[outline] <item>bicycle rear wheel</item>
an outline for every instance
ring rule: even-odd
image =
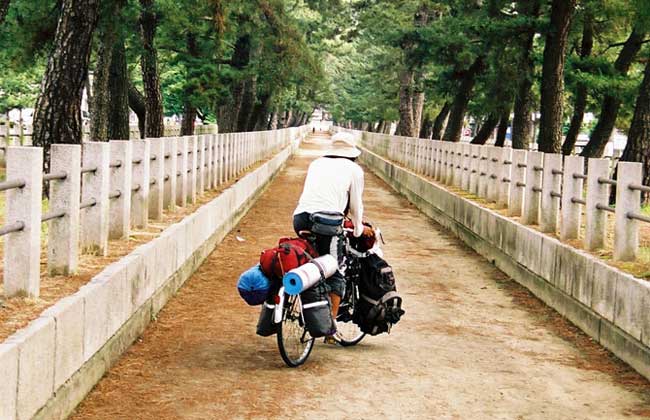
[[[282,322],[278,325],[277,340],[280,354],[284,362],[290,367],[296,367],[302,365],[308,358],[313,348],[314,340],[306,329],[303,322],[302,317],[299,298],[296,296],[285,295],[285,303],[283,313]]]

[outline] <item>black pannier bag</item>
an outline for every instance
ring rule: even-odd
[[[274,323],[275,298],[282,285],[281,281],[274,278],[271,281],[271,288],[264,304],[262,304],[260,315],[258,321],[256,333],[263,337],[268,337],[277,333],[277,324]]]
[[[377,255],[372,254],[365,258],[361,259],[361,272],[359,278],[360,299],[354,314],[354,321],[360,328],[364,332],[371,335],[377,335],[383,333],[390,332],[392,325],[397,323],[405,312],[401,307],[403,299],[397,294],[393,268]]]
[[[306,327],[311,336],[315,338],[322,337],[333,333],[336,328],[332,317],[330,304],[326,286],[323,281],[300,294],[303,308],[303,315]]]
[[[277,333],[277,325],[273,321],[274,316],[275,304],[269,303],[268,299],[262,306],[260,314],[258,321],[256,333],[263,337],[267,337]]]

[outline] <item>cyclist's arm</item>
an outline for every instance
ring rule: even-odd
[[[362,235],[364,226],[362,222],[363,218],[363,204],[362,199],[364,187],[364,174],[362,169],[357,166],[353,172],[353,175],[350,190],[350,210],[349,214],[354,226],[354,236],[358,237]]]

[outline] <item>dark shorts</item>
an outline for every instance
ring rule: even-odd
[[[326,284],[328,288],[328,292],[337,294],[342,298],[344,295],[346,282],[344,277],[338,270],[333,276],[326,280]],[[297,235],[302,231],[311,231],[312,224],[309,213],[302,213],[294,215],[293,222],[294,229]],[[331,249],[332,240],[334,237],[330,236],[316,235],[316,249],[320,255],[332,254]],[[334,257],[338,259],[338,255],[333,255]]]

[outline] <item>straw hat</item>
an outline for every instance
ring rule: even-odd
[[[345,137],[334,135],[332,143],[330,149],[325,152],[324,156],[331,157],[340,157],[353,159],[358,157],[362,152],[352,144]]]

